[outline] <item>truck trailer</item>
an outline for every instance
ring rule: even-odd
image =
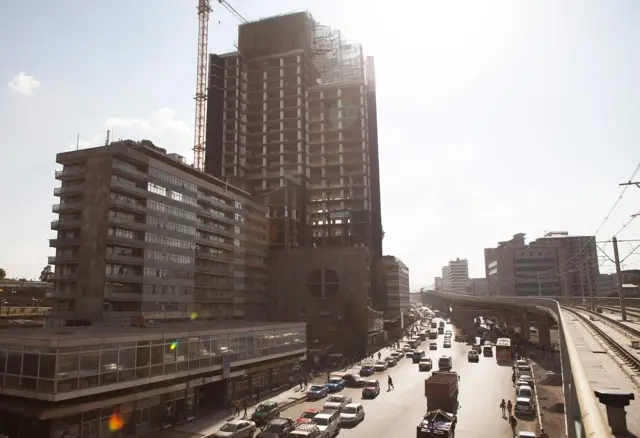
[[[439,409],[449,412],[456,412],[457,408],[459,387],[458,388],[459,377],[457,373],[453,371],[434,371],[425,381],[425,396],[427,399],[427,409],[431,411]]]

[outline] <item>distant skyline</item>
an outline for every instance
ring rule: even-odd
[[[613,2],[540,0],[535,2],[407,0],[396,8],[381,0],[271,0],[229,0],[249,20],[307,9],[316,20],[341,30],[346,38],[362,44],[366,55],[375,56],[378,99],[384,252],[401,258],[409,268],[413,291],[430,284],[449,259],[468,258],[471,277],[484,277],[483,249],[522,231],[532,240],[548,230],[564,230],[577,235],[592,235],[620,194],[619,183],[626,181],[640,160],[640,89],[637,85],[640,69],[640,2],[631,0]],[[3,206],[0,263],[10,277],[36,278],[54,251],[48,247],[54,195],[55,153],[75,148],[78,134],[80,148],[103,145],[108,128],[114,138],[146,139],[192,160],[197,29],[196,0],[151,0],[92,2],[34,0],[30,2],[4,2],[0,8],[0,135],[4,165],[0,174]],[[239,21],[215,3],[210,22],[209,52],[218,53],[233,51]],[[596,237],[608,241],[640,208],[640,189],[631,186]],[[621,231],[618,238],[631,241],[640,232],[638,218]],[[640,252],[625,261],[625,268],[640,268]],[[622,258],[635,246],[625,242],[619,246]],[[602,272],[612,271],[611,263],[603,263]],[[611,256],[611,244],[601,246]]]

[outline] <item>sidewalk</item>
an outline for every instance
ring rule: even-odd
[[[636,383],[623,370],[621,365],[612,357],[612,353],[597,340],[593,333],[572,314],[562,309],[566,329],[569,333],[574,342],[588,379],[593,390],[608,390],[634,393],[635,398],[626,409],[628,429],[637,436],[640,436],[640,392]],[[605,405],[599,404],[603,417],[607,418]],[[614,329],[608,329],[607,334]]]

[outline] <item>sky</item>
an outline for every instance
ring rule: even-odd
[[[566,230],[573,234],[592,235],[598,229],[597,240],[609,240],[640,208],[640,188],[630,187],[602,227],[599,227],[640,161],[640,25],[640,2],[634,0],[443,1],[439,0],[230,0],[230,4],[249,20],[307,9],[317,21],[339,29],[348,40],[362,44],[366,55],[375,56],[385,254],[398,255],[409,267],[413,290],[430,285],[449,259],[468,258],[471,277],[484,277],[483,249],[523,231],[531,241],[548,231]],[[87,1],[73,0],[0,1],[0,194],[2,198],[0,264],[10,277],[36,278],[53,252],[46,240],[55,236],[48,224],[57,217],[50,210],[57,201],[52,192],[60,183],[54,179],[55,153],[80,147],[103,145],[108,128],[115,138],[149,139],[158,145],[192,159],[197,39],[196,0],[134,0]],[[216,53],[235,51],[238,20],[215,2],[210,22],[209,52]],[[631,222],[616,237],[632,241],[640,230],[640,219]],[[640,251],[625,260],[624,269],[640,268]],[[620,242],[621,257],[631,253],[633,242]],[[612,272],[612,263],[603,263],[602,272]],[[611,244],[602,244],[602,249],[612,257]]]

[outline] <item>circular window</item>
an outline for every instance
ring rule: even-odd
[[[312,271],[309,275],[307,284],[309,293],[316,298],[328,298],[336,295],[339,291],[339,279],[337,273],[330,269],[322,268]]]

